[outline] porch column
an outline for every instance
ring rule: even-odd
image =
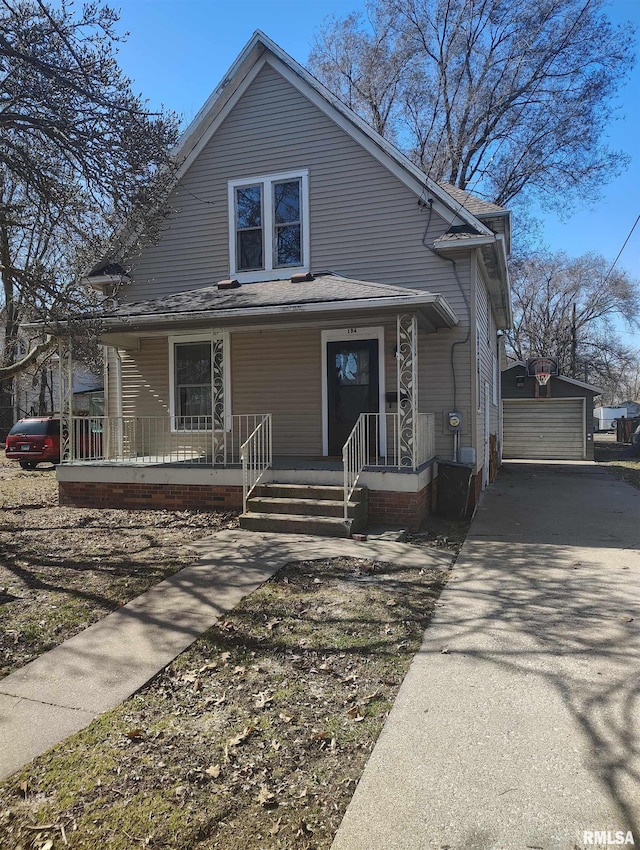
[[[212,439],[213,443],[212,450],[213,465],[226,463],[225,414],[224,381],[224,339],[212,339]]]
[[[60,422],[60,455],[62,463],[72,461],[74,457],[73,434],[73,378],[72,347],[71,338],[58,337],[58,346],[59,388],[58,387]]]
[[[397,317],[397,340],[396,349],[398,404],[398,440],[397,453],[399,466],[416,469],[416,432],[418,400],[417,347],[417,319],[415,315],[399,315]]]

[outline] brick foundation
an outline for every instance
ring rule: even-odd
[[[208,486],[194,485],[127,483],[59,482],[59,504],[67,506],[99,508],[112,508],[158,510],[195,510],[202,511],[225,510],[238,510],[242,508],[242,487],[234,486]]]
[[[417,532],[425,521],[427,516],[435,509],[436,502],[437,478],[421,490],[413,493],[369,490],[368,494],[369,512],[369,522],[373,524],[381,524],[406,527],[411,532]]]

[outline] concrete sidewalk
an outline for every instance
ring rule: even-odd
[[[449,567],[451,556],[435,552],[431,554],[412,546],[379,540],[365,542],[226,530],[194,545],[194,563],[92,626],[0,681],[0,780],[68,736],[88,725],[97,715],[119,704],[153,677],[226,612],[288,562],[308,558],[354,556],[411,565],[429,563],[442,570]]]
[[[571,850],[609,841],[630,845],[629,829],[640,846],[640,492],[613,478],[593,464],[542,467],[508,464],[495,486],[486,493],[425,640],[412,665],[334,841],[332,850],[415,850],[446,847],[452,850]],[[595,831],[611,833],[605,837],[584,835]]]

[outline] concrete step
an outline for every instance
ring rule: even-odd
[[[249,498],[248,507],[250,511],[261,513],[334,517],[343,518],[344,504],[342,500],[332,500],[328,499],[255,496]],[[348,515],[350,519],[366,517],[367,507],[366,501],[349,501],[348,506]]]
[[[341,501],[344,493],[343,486],[325,485],[269,483],[267,484],[259,484],[255,489],[252,496],[259,496],[280,498],[307,499]],[[352,496],[352,501],[360,501],[366,498],[367,488],[356,488]]]
[[[283,514],[273,514],[248,511],[242,514],[239,519],[241,528],[256,531],[264,531],[282,533],[292,533],[330,537],[349,538],[354,533],[366,525],[366,520],[360,524],[358,520],[344,522],[341,517],[314,516]]]

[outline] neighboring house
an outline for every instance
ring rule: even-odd
[[[535,377],[527,376],[527,368],[524,362],[516,361],[502,371],[503,426],[502,455],[506,459],[573,460],[594,459],[593,434],[594,430],[593,407],[594,397],[602,393],[600,388],[563,375],[552,376],[546,387],[540,387]]]
[[[257,32],[187,130],[177,152],[183,161],[171,202],[174,211],[160,240],[135,256],[97,265],[88,277],[106,296],[102,342],[107,346],[106,404],[101,458],[76,460],[68,448],[58,472],[62,502],[110,506],[239,508],[259,476],[262,484],[281,483],[280,490],[261,490],[249,505],[268,513],[302,514],[287,527],[311,528],[304,516],[318,509],[314,502],[287,502],[294,493],[334,499],[323,507],[346,532],[361,488],[367,488],[369,520],[418,527],[434,504],[438,457],[468,461],[475,497],[489,479],[489,446],[500,434],[499,333],[512,322],[507,260],[510,240],[510,213],[451,186],[436,185],[263,34]],[[300,485],[334,485],[336,490],[303,492]]]
[[[3,419],[8,430],[15,421],[28,416],[46,415],[59,412],[59,357],[55,353],[43,362],[31,366],[14,376],[6,415]],[[103,376],[95,374],[84,365],[75,363],[72,370],[73,412],[77,415],[90,414],[95,415],[102,411],[100,400],[103,394]],[[22,357],[28,352],[28,342],[21,336],[18,357]],[[5,436],[0,428],[0,439]]]

